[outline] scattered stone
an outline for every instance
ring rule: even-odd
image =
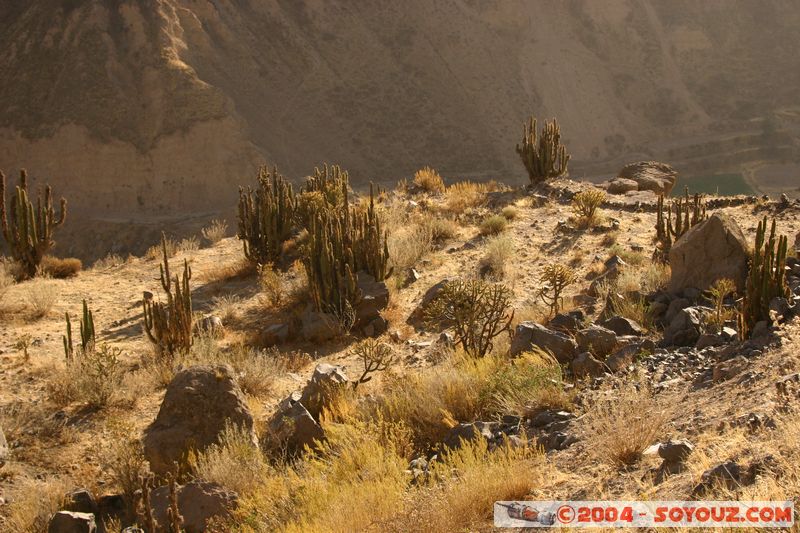
[[[196,480],[177,487],[176,492],[179,512],[183,519],[184,533],[204,533],[207,529],[206,523],[214,517],[224,517],[237,507],[238,495],[216,483]],[[169,508],[170,496],[169,486],[162,486],[151,491],[151,506],[155,520],[160,524],[169,524],[167,512]]]
[[[734,329],[726,326],[722,328],[720,335],[725,342],[732,342],[738,340],[738,332]]]
[[[678,298],[671,301],[668,306],[665,316],[665,323],[668,324],[676,317],[679,312],[691,306],[691,302],[684,298]]]
[[[594,358],[592,354],[587,351],[576,356],[571,363],[571,370],[576,378],[592,377],[593,378],[599,377],[605,374],[608,369],[604,363]]]
[[[232,368],[225,366],[195,366],[178,372],[168,386],[156,419],[144,432],[143,443],[144,453],[150,464],[151,471],[161,476],[174,469],[174,463],[183,464],[191,450],[201,451],[210,445],[215,443],[227,424],[232,424],[249,433],[255,446],[256,439],[253,427],[253,419],[245,399],[234,378]]]
[[[612,352],[617,344],[617,337],[614,332],[601,326],[593,324],[587,328],[578,331],[576,335],[576,339],[579,351],[590,352],[596,356],[603,358]]]
[[[95,533],[97,528],[94,514],[65,511],[59,511],[53,515],[48,524],[48,533]]]
[[[537,440],[537,444],[542,447],[546,451],[557,451],[566,449],[573,443],[577,442],[577,438],[562,431],[554,431],[554,432],[540,436]]]
[[[611,331],[620,336],[642,336],[646,333],[643,327],[633,320],[619,316],[614,316],[600,323],[601,326]]]
[[[671,276],[669,287],[670,291],[677,292],[689,287],[707,291],[717,280],[728,278],[734,281],[738,290],[743,291],[748,270],[748,243],[741,229],[734,219],[728,215],[718,212],[713,214],[706,220],[691,228],[674,243],[669,253]]]
[[[531,421],[531,426],[535,428],[544,428],[554,423],[570,421],[575,418],[575,415],[567,411],[547,410],[535,415]]]
[[[336,391],[347,384],[349,380],[342,367],[333,365],[326,363],[320,363],[316,367],[310,379],[304,389],[300,398],[300,402],[317,421],[322,410]]]
[[[562,364],[569,364],[576,354],[577,346],[575,341],[562,333],[550,330],[543,326],[534,322],[527,321],[522,323],[517,326],[510,350],[512,356],[537,348],[541,348],[549,352]]]
[[[692,491],[692,497],[702,496],[715,487],[720,486],[730,490],[735,489],[739,482],[741,474],[739,465],[733,461],[720,464],[704,472],[699,483]]]
[[[744,371],[749,364],[749,360],[743,356],[739,356],[732,359],[720,362],[714,365],[712,372],[712,380],[716,383],[729,380]]]
[[[290,398],[279,410],[268,423],[269,437],[277,447],[285,447],[289,453],[297,453],[308,447],[312,449],[316,448],[315,441],[323,441],[325,437],[323,429],[301,403]]]
[[[303,337],[306,341],[321,343],[341,335],[341,326],[337,318],[333,314],[313,310],[313,307],[308,306],[301,316],[302,330]]]
[[[698,350],[700,350],[711,347],[716,347],[725,344],[725,339],[720,335],[707,333],[700,335],[700,336],[695,345]]]
[[[670,463],[679,462],[684,462],[693,451],[695,446],[687,440],[670,440],[664,443],[661,443],[658,449],[658,454],[661,458]]]

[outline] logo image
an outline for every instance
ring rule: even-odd
[[[517,520],[544,525],[552,525],[556,522],[554,513],[539,510],[531,506],[515,502],[508,504],[498,502],[496,505],[505,508],[507,516],[512,519]]]

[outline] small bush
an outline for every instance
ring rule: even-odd
[[[32,311],[34,319],[39,319],[44,317],[49,314],[58,299],[58,288],[54,282],[45,278],[32,280],[29,284],[26,293],[27,302]]]
[[[186,252],[199,250],[200,246],[199,239],[195,236],[191,236],[180,241],[177,246],[177,250],[181,252]]]
[[[551,316],[555,316],[563,305],[563,291],[577,280],[577,276],[574,270],[567,266],[557,263],[555,264],[547,265],[544,269],[540,279],[542,285],[538,293],[539,296],[544,303],[550,307]]]
[[[74,360],[66,365],[63,369],[54,369],[51,374],[51,378],[48,384],[48,391],[50,399],[57,405],[63,407],[74,401],[78,402],[92,408],[103,408],[109,405],[113,397],[119,389],[123,374],[120,360],[121,350],[104,344],[99,347],[85,351],[77,351]]]
[[[502,232],[506,229],[507,223],[506,219],[500,215],[490,215],[481,222],[480,227],[480,233],[485,236],[492,235],[496,235]]]
[[[447,210],[458,215],[470,208],[475,208],[483,205],[486,201],[486,195],[488,191],[486,184],[470,182],[459,182],[452,185],[446,189],[446,197],[445,204]]]
[[[110,253],[104,257],[94,262],[92,266],[92,270],[106,270],[120,266],[124,264],[127,261],[117,254]]]
[[[412,223],[405,227],[399,228],[388,234],[388,242],[390,263],[396,272],[401,272],[416,265],[416,263],[431,251],[433,246],[433,237],[431,233],[430,228],[421,224]]]
[[[242,304],[241,298],[235,295],[222,295],[224,296],[213,297],[212,301],[214,312],[222,321],[226,325],[236,321],[240,315],[240,308]]]
[[[657,403],[651,392],[642,385],[638,387],[634,384],[628,384],[623,386],[597,401],[588,416],[588,424],[592,442],[591,448],[598,452],[599,458],[617,466],[628,466],[638,461],[645,449],[655,443],[662,432],[668,419],[665,409]]]
[[[57,279],[65,279],[75,277],[83,268],[82,262],[76,258],[58,258],[50,256],[46,256],[43,260],[40,269],[49,277]]]
[[[458,233],[458,227],[455,221],[451,219],[428,214],[422,217],[419,222],[420,226],[424,227],[431,236],[434,243],[439,243],[454,238]]]
[[[510,205],[505,207],[501,210],[501,214],[506,220],[510,221],[516,219],[518,215],[518,209],[514,206]]]
[[[572,207],[580,227],[587,228],[592,226],[597,222],[598,214],[598,210],[600,206],[606,199],[606,192],[593,188],[578,192],[573,198]]]
[[[228,225],[225,220],[213,219],[210,223],[201,230],[201,234],[206,241],[212,246],[222,240],[226,236]]]
[[[430,193],[441,193],[445,191],[445,186],[442,177],[433,169],[429,167],[425,167],[415,173],[413,182],[415,186],[424,191]]]
[[[502,279],[505,275],[507,262],[511,259],[515,252],[514,242],[511,238],[505,235],[499,235],[488,238],[486,242],[486,251],[483,261],[491,270],[496,277]]]
[[[136,430],[131,423],[121,423],[111,419],[107,428],[111,434],[112,438],[107,440],[107,444],[102,453],[102,460],[105,470],[110,472],[111,481],[124,496],[129,505],[134,502],[136,491],[141,488],[140,476],[146,471],[146,461],[144,457],[141,440],[135,437]]]
[[[258,280],[258,284],[261,292],[270,306],[275,307],[280,305],[283,300],[283,286],[280,274],[276,271],[271,263],[257,266]]]
[[[163,250],[162,246],[166,245],[167,255],[169,259],[175,256],[179,250],[179,245],[173,238],[165,238],[163,244],[154,245],[147,249],[144,257],[149,260],[162,259],[163,257]]]
[[[426,311],[426,318],[429,324],[436,325],[444,323],[453,324],[456,343],[462,347],[465,352],[476,357],[483,357],[492,350],[493,340],[502,333],[508,330],[514,314],[510,307],[511,290],[501,284],[489,284],[479,280],[455,280],[445,284],[439,294]]]

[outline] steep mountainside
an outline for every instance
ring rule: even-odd
[[[800,43],[800,10],[792,1],[738,2],[734,11],[728,2],[632,0],[577,2],[458,0],[361,3],[283,0],[13,0],[0,6],[0,167],[9,172],[23,165],[69,196],[76,215],[110,216],[163,213],[230,206],[236,188],[261,160],[276,164],[291,177],[302,177],[321,161],[335,161],[350,169],[356,181],[397,179],[428,163],[451,177],[521,176],[513,148],[525,115],[558,116],[573,155],[573,175],[597,175],[639,156],[683,158],[682,147],[715,141],[720,135],[760,133],[760,119],[796,107],[800,71],[795,51]]]

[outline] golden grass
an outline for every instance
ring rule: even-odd
[[[42,531],[46,531],[50,517],[56,512],[60,510],[69,487],[66,481],[56,478],[41,481],[27,478],[15,482],[15,488],[12,493],[11,501],[7,509],[7,519],[2,524],[3,530],[9,533],[26,533]]]
[[[82,261],[76,258],[60,258],[49,256],[44,257],[40,268],[42,272],[55,279],[66,279],[74,277],[83,269]]]
[[[58,300],[59,290],[56,282],[46,278],[35,278],[26,284],[25,298],[28,306],[31,310],[33,319],[41,319],[48,315]]]
[[[493,274],[497,279],[501,279],[505,277],[507,264],[514,255],[515,251],[514,241],[506,235],[497,235],[487,239],[485,247],[485,253],[483,261],[491,270]]]
[[[256,274],[256,267],[249,261],[243,257],[227,263],[216,263],[210,266],[199,274],[200,281],[211,283],[220,283],[248,277]]]
[[[507,224],[507,219],[500,215],[490,215],[483,220],[480,225],[480,233],[484,236],[497,235],[505,231]]]
[[[201,230],[201,235],[209,244],[213,246],[224,238],[227,232],[228,226],[227,222],[225,220],[217,219],[213,219],[210,223]]]
[[[431,193],[441,193],[445,191],[445,185],[441,176],[432,168],[426,166],[415,173],[413,181],[414,185],[426,192]]]
[[[466,209],[479,207],[485,204],[486,200],[486,195],[489,189],[486,184],[465,181],[456,183],[450,186],[446,189],[445,208],[450,212],[457,214],[463,213]]]
[[[102,258],[94,262],[91,268],[94,270],[106,270],[120,266],[126,263],[126,260],[119,255],[114,253],[110,253]]]

